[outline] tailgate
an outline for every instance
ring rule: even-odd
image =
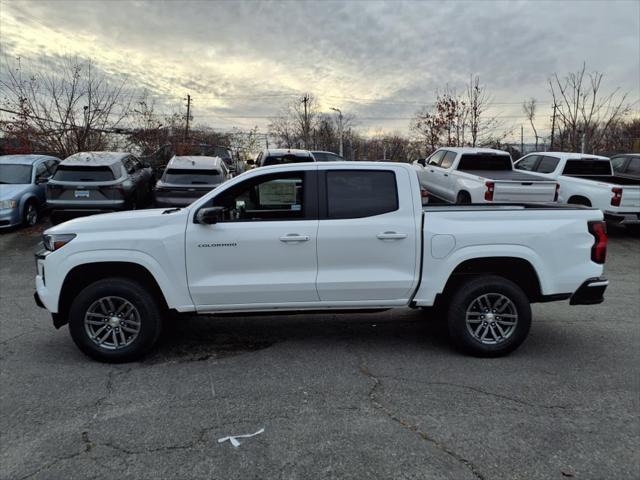
[[[122,195],[116,195],[117,190],[111,185],[72,182],[57,182],[51,181],[47,187],[47,195],[49,201],[63,201],[67,202],[72,201],[82,202],[91,201],[96,201],[113,200],[118,198],[122,198]]]
[[[640,210],[640,186],[622,186],[623,190],[620,208],[628,209],[636,211]]]
[[[494,191],[493,202],[500,202],[516,203],[525,202],[552,202],[555,200],[556,186],[556,182],[548,181],[541,182],[537,181],[530,182],[528,181],[494,181]]]

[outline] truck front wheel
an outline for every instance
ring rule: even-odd
[[[76,346],[87,355],[99,361],[113,363],[126,362],[138,359],[148,352],[156,342],[160,334],[162,324],[161,311],[155,298],[144,285],[126,278],[107,278],[95,282],[87,286],[76,296],[69,310],[69,329]]]
[[[482,357],[495,357],[505,355],[513,351],[525,340],[531,326],[531,311],[529,299],[519,286],[503,277],[488,275],[471,279],[459,285],[457,291],[451,298],[448,313],[448,324],[451,340],[456,347],[469,354]]]

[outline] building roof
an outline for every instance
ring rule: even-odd
[[[220,157],[202,156],[173,156],[167,165],[167,168],[192,169],[217,169],[223,161]]]
[[[0,163],[7,164],[14,164],[31,165],[40,160],[48,159],[52,159],[59,160],[58,158],[52,156],[46,155],[24,154],[15,154],[13,155],[6,155],[0,156]]]
[[[102,151],[98,152],[80,152],[72,155],[63,160],[62,164],[66,166],[72,165],[101,166],[111,166],[115,164],[120,164],[124,158],[131,156],[131,153],[125,152],[105,152]]]

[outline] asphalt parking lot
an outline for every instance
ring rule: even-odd
[[[640,478],[640,373],[640,238],[613,230],[605,274],[612,280],[603,305],[572,307],[567,302],[534,305],[534,324],[526,344],[508,358],[479,359],[462,356],[448,347],[444,323],[411,309],[377,314],[187,318],[171,325],[158,348],[143,362],[116,366],[96,363],[81,355],[72,342],[65,327],[55,331],[46,312],[33,304],[34,250],[44,226],[0,234],[0,478],[5,479],[158,479],[307,478],[490,479],[587,479]],[[265,433],[243,440],[239,448],[216,440],[229,435],[253,433],[263,427]]]

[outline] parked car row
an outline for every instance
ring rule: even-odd
[[[112,152],[83,152],[72,155],[63,161],[55,157],[42,155],[9,155],[0,157],[0,227],[20,225],[34,225],[45,208],[51,209],[52,222],[56,224],[71,218],[99,213],[135,209],[152,205],[165,208],[186,206],[232,177],[242,169],[235,164],[228,149],[221,147],[207,155],[173,156],[157,180],[153,167],[130,153]],[[423,203],[440,202],[459,204],[478,203],[562,203],[596,207],[602,210],[608,222],[636,228],[640,223],[640,154],[622,154],[611,158],[574,153],[545,152],[528,154],[514,163],[507,152],[491,149],[446,147],[436,150],[430,157],[412,162],[420,183]],[[255,167],[310,162],[340,161],[345,159],[331,152],[294,149],[266,149],[246,164]]]
[[[540,203],[554,202],[600,208],[609,223],[627,226],[636,226],[640,224],[640,154],[619,155],[612,158],[577,153],[555,152],[531,153],[514,163],[507,152],[492,149],[447,147],[436,150],[430,157],[413,162],[420,182],[430,200],[456,204],[529,202]]]

